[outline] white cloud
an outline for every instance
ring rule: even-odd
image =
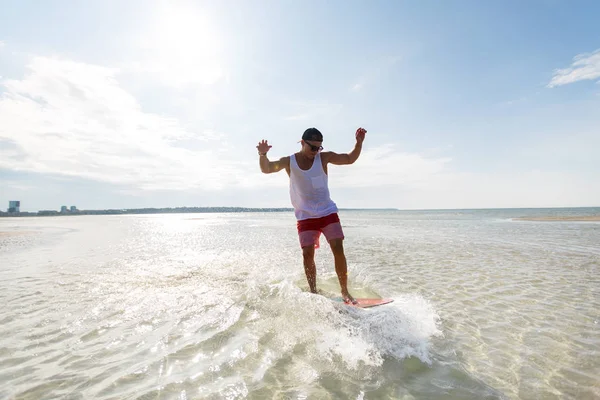
[[[600,50],[596,50],[595,52],[581,54],[574,57],[574,61],[570,67],[563,69],[559,69],[555,70],[554,75],[548,85],[550,88],[572,83],[583,80],[591,80],[600,78]]]
[[[27,184],[16,180],[11,180],[3,179],[1,180],[0,181],[1,183],[4,188],[10,188],[10,192],[15,191],[13,190],[24,191],[29,191],[34,190],[37,188],[31,184]]]
[[[447,165],[452,161],[448,158],[432,158],[417,154],[411,154],[398,151],[395,145],[391,144],[364,149],[355,164],[338,166],[332,164],[328,165],[329,185],[332,191],[332,196],[340,189],[359,190],[379,188],[377,190],[394,190],[398,188],[415,188],[426,186],[430,180],[443,173],[447,173]],[[289,184],[289,178],[285,171],[267,175],[260,173],[257,162],[246,163],[247,175],[244,180],[244,186],[248,188],[264,187],[279,188],[286,188]],[[368,195],[360,195],[360,200],[373,204],[375,199],[368,199]],[[279,157],[271,157],[272,161]]]
[[[0,40],[0,48],[4,47],[5,46],[5,42]]]
[[[35,57],[27,67],[28,71],[22,80],[3,80],[4,92],[0,100],[0,167],[12,170],[71,176],[131,186],[140,189],[215,189],[240,184],[241,168],[235,161],[225,162],[214,148],[221,147],[217,137],[188,130],[176,119],[143,111],[135,98],[119,86],[115,77],[119,70],[65,60]],[[202,144],[202,150],[194,151],[178,146],[180,140]]]
[[[396,56],[389,56],[378,60],[368,68],[362,76],[350,87],[350,91],[355,92],[361,91],[367,84],[372,83],[380,79],[382,75],[389,71],[393,67],[400,61],[400,57]]]
[[[351,91],[356,92],[361,90],[363,86],[363,84],[361,83],[357,83],[352,86]]]
[[[362,152],[356,163],[349,166],[339,166],[333,165],[329,166],[332,187],[346,187],[350,188],[383,186],[384,187],[418,185],[425,183],[435,175],[444,171],[446,166],[451,160],[450,158],[430,158],[417,154],[410,154],[396,150],[396,145],[390,144],[371,148]]]
[[[591,176],[582,176],[576,173],[543,171],[539,170],[523,170],[518,173],[504,172],[487,172],[481,173],[446,171],[440,171],[423,177],[417,181],[404,183],[393,181],[386,185],[355,187],[348,185],[342,187],[337,184],[337,172],[331,174],[330,187],[333,200],[342,208],[366,208],[433,209],[482,208],[570,207],[595,206],[600,199],[600,186],[594,185],[595,179]]]
[[[116,78],[121,72],[117,69],[59,59],[35,57],[28,66],[25,76],[19,80],[6,80],[1,83],[5,91],[0,99],[0,168],[89,179],[129,187],[132,192],[139,190],[207,190],[266,187],[284,187],[288,185],[288,176],[284,173],[265,176],[260,172],[256,158],[234,159],[225,152],[223,143],[228,138],[210,131],[198,133],[186,128],[175,118],[145,112],[135,98],[121,87]],[[338,187],[366,187],[376,185],[400,185],[425,181],[428,177],[441,171],[449,160],[399,152],[391,145],[365,149],[358,163],[353,166],[332,167],[332,185]],[[290,119],[312,119],[320,115],[329,115],[338,111],[342,105],[323,103],[290,103],[298,114]],[[189,150],[190,143],[201,151]]]
[[[406,208],[497,208],[595,206],[600,198],[600,187],[592,184],[594,180],[589,177],[578,174],[565,172],[554,172],[539,170],[525,170],[518,173],[442,173],[434,176],[422,186],[413,190],[408,190],[397,197],[397,204]]]

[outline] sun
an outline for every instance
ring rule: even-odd
[[[150,64],[146,65],[146,69],[161,75],[172,82],[184,85],[190,83],[213,84],[224,76],[223,60],[224,52],[224,45],[222,36],[207,12],[194,7],[185,7],[178,5],[165,4],[157,8],[151,23],[143,40],[143,46],[149,59]]]
[[[194,58],[201,56],[216,56],[221,48],[220,39],[206,14],[202,13],[198,10],[169,7],[165,10],[157,27],[157,44],[162,48],[164,52],[180,60],[187,59],[190,55]]]

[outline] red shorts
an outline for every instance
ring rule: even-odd
[[[341,224],[337,213],[332,213],[332,214],[319,218],[314,218],[297,221],[297,227],[299,236],[300,246],[304,247],[312,245],[316,248],[320,248],[319,239],[322,232],[328,241],[335,239],[344,239],[344,236]]]

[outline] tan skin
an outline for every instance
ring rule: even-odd
[[[356,132],[356,143],[354,149],[348,153],[337,153],[329,151],[321,152],[321,160],[323,168],[326,174],[328,173],[327,166],[330,163],[336,165],[346,165],[353,164],[358,158],[361,152],[364,139],[367,131],[360,127]],[[343,239],[336,239],[328,241],[334,257],[336,273],[340,284],[342,296],[346,302],[354,302],[354,298],[349,294],[347,286],[347,264],[343,246]],[[266,140],[262,140],[257,146],[258,151],[260,155],[259,160],[261,171],[266,174],[278,172],[285,169],[289,177],[290,174],[290,156],[283,157],[276,161],[269,161],[267,154],[271,147]],[[301,150],[295,154],[297,163],[302,170],[309,170],[312,166],[316,155],[320,150],[312,150],[311,145],[318,147],[322,145],[322,142],[301,140]],[[311,293],[317,293],[316,280],[316,268],[314,260],[315,252],[314,246],[302,247],[304,268]]]

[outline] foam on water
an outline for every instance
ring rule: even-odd
[[[291,354],[322,365],[329,365],[333,368],[342,363],[344,369],[364,372],[369,367],[380,367],[385,359],[390,357],[400,360],[410,357],[416,357],[424,363],[431,364],[430,349],[430,337],[441,334],[437,326],[438,317],[430,304],[420,296],[412,295],[396,297],[395,302],[388,305],[369,309],[359,309],[335,302],[324,296],[311,294],[303,290],[289,279],[259,288],[254,288],[247,294],[249,302],[246,306],[254,309],[253,320],[246,324],[273,349],[271,354],[281,357]]]

